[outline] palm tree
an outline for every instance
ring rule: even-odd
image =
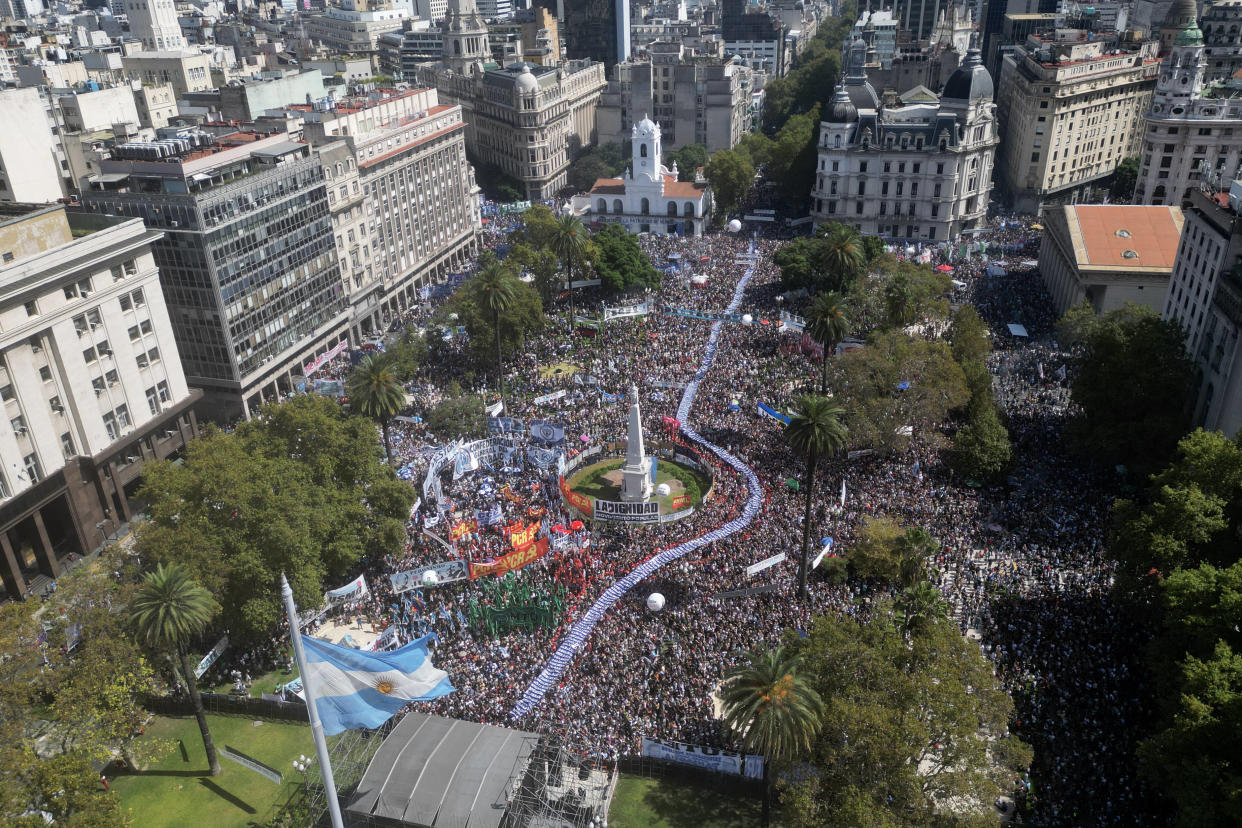
[[[901,614],[904,630],[908,633],[919,631],[936,620],[947,616],[949,607],[940,590],[928,581],[923,580],[904,590],[897,600],[897,607]]]
[[[380,355],[373,354],[365,357],[351,373],[348,380],[347,389],[351,410],[380,422],[387,460],[391,464],[392,458],[389,434],[389,424],[392,417],[402,410],[405,405],[405,391],[392,369],[388,359]]]
[[[574,270],[585,254],[588,236],[588,230],[579,218],[571,214],[562,214],[557,217],[551,240],[551,247],[566,269],[568,274],[571,334],[575,324],[574,315],[573,292]]]
[[[927,559],[937,554],[940,548],[939,542],[924,528],[915,526],[908,529],[896,542],[896,551],[899,557],[899,575],[902,587],[910,587],[923,578]]]
[[[201,634],[220,607],[206,589],[193,580],[188,570],[183,565],[175,563],[167,566],[162,564],[154,571],[146,574],[130,605],[130,619],[142,641],[153,648],[172,654],[181,671],[193,704],[211,774],[219,775],[220,767],[195,677],[195,666],[191,660],[189,649],[190,642]]]
[[[821,457],[837,453],[844,446],[847,430],[841,421],[845,409],[833,406],[828,398],[818,395],[804,395],[795,403],[795,415],[785,427],[784,432],[786,441],[795,452],[804,456],[806,460],[806,475],[803,487],[805,494],[802,553],[799,562],[798,576],[799,582],[799,598],[805,600],[807,596],[807,571],[812,523],[811,514],[816,467]]]
[[[769,767],[773,761],[790,761],[810,752],[825,710],[824,702],[815,689],[798,675],[799,658],[786,652],[784,646],[771,650],[756,650],[746,654],[748,662],[729,670],[720,691],[726,727],[743,734],[742,743],[744,751],[761,753],[765,758],[764,769],[765,790],[763,821],[765,827],[769,821]]]
[[[896,327],[903,327],[909,324],[914,309],[915,297],[909,278],[904,274],[896,274],[885,289],[884,294],[890,325]]]
[[[837,290],[844,289],[849,281],[860,271],[864,263],[864,250],[861,236],[855,227],[835,223],[824,235],[824,244],[821,260],[824,272],[825,281]]]
[[[809,309],[807,322],[809,334],[824,348],[824,357],[822,365],[821,393],[828,394],[828,358],[849,332],[850,324],[844,298],[840,293],[832,292],[817,294]]]
[[[490,257],[482,265],[474,279],[476,294],[481,305],[493,315],[495,329],[496,351],[496,362],[499,390],[502,404],[504,400],[504,376],[501,345],[500,318],[515,302],[516,292],[513,277],[494,257]]]

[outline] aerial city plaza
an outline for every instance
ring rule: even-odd
[[[309,0],[0,1],[0,784],[0,826],[461,828],[1219,827],[1240,825],[1242,518],[1242,4],[1174,0],[1047,5],[708,0],[677,2]]]

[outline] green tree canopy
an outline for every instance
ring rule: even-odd
[[[1122,160],[1115,169],[1110,187],[1110,198],[1117,203],[1131,203],[1135,191],[1140,165],[1140,157],[1132,156]]]
[[[392,417],[398,414],[405,406],[405,391],[392,367],[392,359],[385,354],[369,354],[350,373],[346,385],[351,410],[361,415],[377,421],[381,426],[386,457],[391,462],[391,448],[389,436],[389,425]]]
[[[480,267],[476,274],[459,289],[445,306],[444,313],[458,313],[457,324],[464,326],[468,334],[470,352],[478,360],[496,359],[498,334],[500,349],[510,353],[521,348],[527,337],[541,329],[545,323],[542,300],[532,286],[513,277],[508,268],[485,256],[480,259]],[[488,285],[504,287],[507,303],[499,318],[493,313]]]
[[[603,289],[614,292],[640,286],[654,287],[659,285],[660,278],[646,254],[641,250],[635,237],[618,224],[608,223],[591,238],[599,252],[595,264]]]
[[[1188,425],[1187,402],[1194,366],[1185,353],[1183,333],[1175,321],[1161,319],[1152,311],[1132,305],[1104,315],[1088,326],[1077,363],[1078,371],[1072,386],[1072,398],[1082,411],[1071,432],[1082,451],[1108,463],[1122,463],[1140,472],[1156,470],[1169,458]]]
[[[966,304],[960,307],[953,315],[948,335],[954,358],[962,365],[969,363],[984,363],[991,350],[988,328],[973,305]]]
[[[461,394],[454,396],[449,396],[430,409],[425,416],[426,427],[442,443],[461,438],[481,438],[487,435],[485,407],[483,398],[476,394]]]
[[[815,169],[818,156],[817,147],[819,124],[819,107],[816,103],[809,111],[789,117],[777,132],[768,157],[767,180],[775,183],[781,196],[790,207],[797,210],[803,207],[808,199],[815,180]]]
[[[991,483],[999,481],[1009,469],[1012,458],[1012,449],[1008,432],[1002,423],[994,405],[981,406],[972,414],[968,423],[959,429],[953,440],[951,462],[955,471],[966,478]]]
[[[843,292],[850,290],[866,265],[862,239],[854,228],[843,224],[831,223],[822,226],[814,237],[801,237],[779,248],[772,258],[781,271],[782,286],[789,290],[805,288],[812,292],[827,291]]]
[[[299,607],[319,606],[324,590],[354,576],[358,561],[399,550],[414,492],[408,484],[396,479],[391,468],[382,463],[374,426],[364,418],[345,415],[333,400],[303,394],[286,402],[263,407],[263,414],[227,434],[211,428],[187,447],[184,464],[148,463],[140,495],[148,505],[149,518],[137,531],[136,547],[145,562],[181,562],[220,601],[233,638],[242,642],[268,636],[284,616],[276,584],[281,570],[289,574]]]
[[[846,410],[845,424],[849,428],[851,447],[889,450],[906,445],[911,433],[906,430],[937,427],[946,420],[950,412],[964,405],[970,397],[963,372],[954,360],[947,344],[912,338],[898,329],[874,333],[865,348],[846,352],[830,361],[828,388],[832,389],[835,403]]]
[[[666,155],[665,164],[671,168],[675,162],[678,169],[678,180],[685,182],[694,182],[697,169],[706,165],[709,157],[706,147],[701,144],[693,143],[684,145],[678,149]]]
[[[986,824],[995,798],[1009,792],[1015,774],[1029,761],[1029,750],[1006,730],[1013,706],[977,645],[967,642],[954,625],[932,606],[907,630],[897,623],[898,613],[891,603],[881,602],[860,619],[833,613],[816,619],[805,639],[787,633],[787,644],[802,657],[802,674],[825,702],[823,724],[808,762],[815,770],[803,781],[783,786],[784,823],[795,828],[830,825],[874,825],[893,826],[951,824],[949,817]],[[949,800],[973,804],[973,812],[953,814]]]
[[[1237,542],[1242,521],[1242,446],[1219,433],[1198,430],[1180,440],[1172,463],[1153,478],[1143,503],[1119,500],[1114,509],[1116,526],[1110,551],[1119,559],[1115,588],[1155,625],[1156,633],[1148,649],[1148,668],[1154,680],[1152,695],[1160,711],[1154,732],[1139,747],[1140,770],[1176,804],[1175,824],[1182,826],[1224,826],[1236,822],[1236,804],[1242,801],[1242,779],[1234,759],[1242,749],[1242,638],[1238,621],[1242,608],[1242,551]]]
[[[734,212],[753,185],[755,170],[749,160],[733,150],[718,150],[711,158],[705,168],[705,176],[711,184],[717,216],[723,218]]]

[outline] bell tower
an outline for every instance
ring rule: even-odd
[[[663,183],[663,177],[661,139],[661,131],[659,126],[645,116],[641,121],[635,124],[632,129],[632,175],[635,180],[644,180],[654,183]]]
[[[470,75],[482,72],[483,64],[491,60],[487,26],[479,14],[474,0],[448,0],[445,16],[441,24],[443,40],[442,47],[442,61],[445,67],[461,75]]]

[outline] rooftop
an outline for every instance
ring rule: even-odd
[[[1105,269],[1145,270],[1154,269],[1172,270],[1184,219],[1180,208],[1167,206],[1095,205],[1072,205],[1063,207],[1078,266]]]

